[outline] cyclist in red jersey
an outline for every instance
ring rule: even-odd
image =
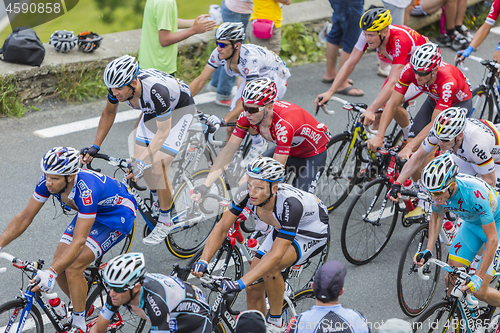
[[[194,191],[193,200],[200,200],[200,195],[206,194],[211,185],[223,171],[224,167],[230,162],[250,127],[255,130],[267,140],[275,143],[276,147],[266,151],[263,156],[272,157],[290,169],[295,170],[296,178],[293,184],[296,188],[313,193],[318,179],[323,171],[326,160],[326,148],[331,136],[326,126],[320,123],[304,109],[292,103],[281,101],[274,102],[277,92],[276,84],[270,78],[262,78],[248,82],[242,94],[242,99],[245,112],[240,113],[237,124],[226,146],[218,156],[208,176],[202,185],[195,187]]]
[[[458,68],[443,61],[439,47],[433,43],[428,43],[419,47],[412,56],[410,61],[404,68],[386,107],[388,109],[394,108],[400,105],[410,84],[416,84],[420,91],[427,93],[428,97],[420,109],[411,128],[408,143],[399,154],[401,158],[408,158],[420,145],[423,140],[427,137],[435,117],[442,111],[452,106],[467,108],[468,112],[472,107],[471,92],[468,80]],[[392,119],[388,118],[383,112],[378,132],[376,136],[368,141],[368,146],[373,152],[378,147],[382,145],[384,133]]]
[[[491,29],[494,25],[500,13],[500,0],[495,0],[492,4],[488,15],[484,23],[476,33],[469,46],[465,50],[457,52],[457,57],[460,57],[461,62],[472,53],[484,40],[488,35]],[[493,59],[500,63],[500,42],[496,48],[494,54]]]
[[[419,34],[418,32],[406,26],[391,25],[392,19],[389,10],[381,8],[368,10],[361,18],[360,25],[363,30],[349,58],[339,71],[336,79],[328,91],[317,96],[315,101],[315,105],[327,103],[342,82],[351,74],[365,52],[367,48],[377,51],[377,54],[381,62],[392,65],[390,73],[385,82],[382,89],[377,97],[367,109],[364,114],[365,118],[365,125],[373,124],[373,129],[377,129],[379,116],[375,117],[377,112],[387,102],[404,66],[409,60],[411,56],[417,47],[428,42],[428,38]],[[398,108],[396,112],[390,114],[391,119],[394,117],[400,126],[404,129],[407,137],[409,131],[410,125],[407,113],[403,108]],[[407,100],[417,97],[419,93],[416,89],[409,89],[407,96]],[[322,102],[319,102],[319,97],[323,97]]]

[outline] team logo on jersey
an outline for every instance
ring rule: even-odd
[[[210,60],[211,63],[215,63],[215,56],[213,55],[211,55]]]
[[[248,68],[244,68],[243,73],[246,77],[247,74],[248,76],[249,70]]]
[[[101,245],[103,251],[107,251],[110,248],[115,244],[117,240],[122,234],[120,231],[115,231],[110,234],[110,236],[103,242],[102,247]]]
[[[103,206],[109,206],[120,205],[122,202],[124,198],[116,194],[115,196],[107,198],[106,199],[99,202],[98,205]]]
[[[276,135],[277,141],[280,141],[284,143],[287,143],[287,139],[288,140],[286,136],[288,133],[288,131],[285,126],[281,124],[281,121],[283,120],[281,120],[277,122],[275,126],[276,128]]]
[[[97,235],[98,234],[98,230],[97,229],[93,229],[90,233],[90,235]]]
[[[456,255],[458,251],[462,246],[459,241],[454,247],[456,250],[455,249],[455,253]]]
[[[488,158],[486,152],[479,148],[477,144],[476,143],[472,149],[472,153],[477,155],[480,159],[485,160]]]
[[[452,82],[448,82],[444,84],[443,83],[442,90],[443,88],[442,97],[445,102],[448,102],[450,98],[452,95],[452,90],[451,92],[452,86],[455,84]]]
[[[303,135],[309,138],[314,142],[317,144],[321,138],[321,134],[320,133],[316,133],[315,131],[308,127],[304,127],[301,132],[301,135]]]
[[[149,293],[146,298],[152,310],[157,317],[159,317],[161,314],[161,312],[158,306],[151,295]]]
[[[92,190],[88,188],[88,187],[84,181],[83,180],[79,180],[77,184],[77,186],[80,191],[80,198],[82,198],[83,204],[86,205],[91,205],[93,201],[92,200],[92,195],[91,197],[92,191]]]
[[[400,41],[399,39],[395,39],[394,42],[394,55],[395,57],[399,57],[401,53],[401,48]]]

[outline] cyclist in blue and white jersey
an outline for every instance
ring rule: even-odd
[[[472,291],[478,299],[495,306],[500,306],[500,292],[488,286],[492,277],[498,269],[498,257],[500,253],[498,246],[500,223],[499,197],[497,191],[483,180],[472,176],[458,173],[458,166],[454,163],[450,154],[444,154],[432,160],[422,171],[422,184],[430,192],[433,197],[432,213],[429,224],[429,232],[427,246],[425,250],[415,255],[414,262],[419,266],[423,265],[432,255],[432,250],[437,239],[445,211],[451,212],[464,220],[451,244],[448,260],[448,264],[457,267],[471,264],[473,259],[484,244],[484,249],[479,266],[469,282],[463,289]]]
[[[413,174],[426,161],[437,146],[442,151],[451,151],[453,160],[459,166],[459,172],[471,175],[480,174],[481,178],[498,191],[500,190],[500,133],[498,128],[491,122],[479,119],[467,119],[468,110],[458,107],[452,107],[443,111],[437,116],[427,137],[416,152],[412,155],[403,168],[399,177],[393,185],[391,189],[394,199],[401,188],[401,184]],[[419,206],[416,210],[422,210]]]
[[[154,69],[140,70],[137,62],[134,57],[125,55],[110,62],[106,67],[104,73],[104,81],[109,91],[107,104],[102,113],[93,146],[89,147],[88,154],[84,157],[84,162],[88,162],[98,151],[114,122],[119,102],[126,102],[130,107],[143,111],[136,131],[134,151],[135,160],[131,164],[129,168],[133,174],[133,179],[138,180],[144,176],[146,182],[152,193],[154,201],[153,206],[154,212],[159,205],[159,212],[158,223],[154,229],[142,242],[147,245],[156,245],[163,241],[173,227],[170,215],[172,201],[171,184],[167,176],[172,162],[186,137],[195,112],[195,106],[188,85],[182,81],[170,75]],[[146,169],[146,164],[151,164],[151,169]]]
[[[112,318],[121,306],[126,306],[128,310],[151,323],[150,332],[208,333],[212,332],[212,324],[210,318],[210,307],[207,303],[203,292],[198,288],[175,277],[160,274],[146,273],[144,257],[142,253],[130,253],[121,255],[109,261],[103,273],[104,281],[109,287],[107,299],[95,324],[88,333],[105,333]]]
[[[57,247],[51,266],[46,270],[39,270],[37,276],[42,280],[32,291],[41,290],[50,293],[55,285],[56,279],[63,292],[72,300],[73,310],[72,328],[67,332],[76,333],[86,333],[85,316],[85,307],[87,292],[87,283],[83,273],[86,267],[129,234],[133,228],[137,207],[134,197],[128,191],[126,186],[112,178],[96,172],[80,169],[80,152],[71,147],[56,147],[46,152],[41,161],[41,168],[44,173],[40,178],[36,186],[35,191],[26,208],[15,216],[0,236],[0,250],[21,235],[31,224],[34,218],[51,195],[59,201],[64,211],[74,210],[78,213],[66,229]]]
[[[247,274],[237,281],[223,281],[223,289],[229,292],[242,290],[246,288],[247,308],[266,313],[265,291],[270,305],[267,330],[276,331],[284,330],[281,314],[285,285],[281,274],[282,270],[291,266],[303,264],[307,259],[322,251],[329,238],[329,221],[327,209],[321,201],[313,194],[297,189],[290,185],[279,183],[284,175],[284,166],[279,162],[269,157],[259,157],[247,168],[248,181],[241,185],[234,196],[230,210],[225,212],[222,218],[215,226],[208,238],[199,262],[194,265],[192,273],[199,278],[206,271],[208,262],[220,247],[227,233],[244,208],[249,207],[257,223],[264,223],[274,227],[273,231],[267,236],[258,250]],[[262,277],[265,283],[250,285]]]
[[[236,120],[243,110],[241,98],[243,90],[248,82],[260,78],[269,78],[276,83],[278,91],[277,96],[277,100],[281,100],[285,94],[287,87],[287,81],[291,74],[284,61],[277,55],[273,52],[263,47],[252,44],[243,44],[245,40],[245,31],[242,22],[227,22],[220,25],[216,31],[215,36],[217,46],[212,53],[202,73],[189,85],[193,96],[195,96],[200,91],[216,69],[222,66],[229,76],[241,76],[245,81],[238,89],[232,100],[229,113],[220,119],[213,114],[208,120],[215,125],[220,123],[224,124]],[[247,165],[263,152],[267,149],[267,143],[253,130],[249,132],[252,136],[252,146],[245,163],[242,165]],[[227,140],[229,140],[233,129],[230,126],[227,131]]]

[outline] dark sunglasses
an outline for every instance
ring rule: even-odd
[[[217,47],[218,47],[222,49],[226,48],[228,46],[232,44],[227,44],[219,42],[216,43]]]
[[[252,107],[247,107],[245,104],[243,107],[244,111],[245,111],[251,114],[254,114],[262,110],[264,108],[262,107],[256,107],[258,108]]]
[[[120,294],[125,292],[131,288],[125,287],[114,287],[110,286],[106,283],[107,286],[116,293],[119,293]]]
[[[413,70],[414,74],[419,76],[422,77],[429,76],[427,75],[431,74],[432,71],[426,72],[419,71]]]

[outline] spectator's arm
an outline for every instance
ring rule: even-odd
[[[289,5],[293,2],[291,0],[274,0],[284,5]]]
[[[204,32],[212,30],[215,26],[215,21],[208,19],[209,15],[200,15],[197,19],[193,20],[188,20],[178,19],[178,24],[179,28],[187,27],[187,29],[179,31],[173,33],[169,30],[159,30],[159,41],[162,47],[164,47],[175,44],[192,36],[196,34],[204,33]]]

